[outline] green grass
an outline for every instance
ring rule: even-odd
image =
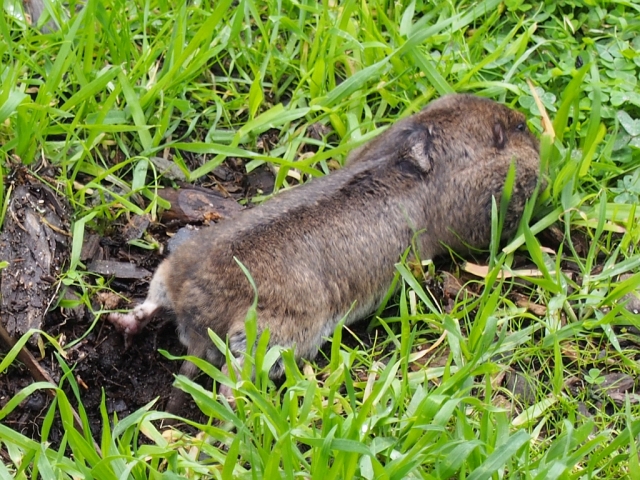
[[[619,307],[625,294],[638,288],[640,164],[640,8],[633,2],[560,1],[400,2],[256,1],[184,2],[110,0],[48,4],[59,31],[43,33],[26,25],[17,1],[6,0],[0,22],[0,160],[5,178],[18,163],[30,169],[44,159],[59,170],[60,189],[72,204],[74,222],[72,260],[60,280],[81,290],[86,304],[106,283],[88,274],[79,257],[84,231],[104,231],[112,220],[128,212],[157,214],[166,204],[156,196],[157,188],[169,184],[151,160],[165,152],[192,182],[204,178],[228,157],[246,158],[248,171],[266,163],[277,168],[276,188],[287,188],[293,168],[308,177],[327,174],[331,158],[341,162],[349,151],[397,119],[417,111],[430,100],[448,92],[474,92],[527,112],[532,129],[541,134],[541,119],[526,80],[532,81],[553,123],[555,136],[541,139],[547,186],[510,245],[491,252],[489,276],[472,281],[447,306],[432,266],[416,278],[407,266],[398,265],[397,317],[378,319],[380,334],[374,347],[349,348],[340,342],[347,330],[335,332],[326,368],[298,368],[285,350],[286,382],[278,392],[265,374],[278,351],[266,351],[262,341],[253,356],[258,373],[254,382],[246,372],[238,384],[237,410],[215,399],[211,392],[182,377],[176,381],[212,419],[198,436],[164,436],[152,420],[166,416],[149,405],[123,420],[109,417],[103,404],[104,425],[98,451],[73,425],[67,391],[82,400],[72,374],[64,376],[42,427],[42,444],[0,424],[0,447],[5,453],[0,476],[22,478],[315,478],[536,479],[639,478],[640,409],[636,392],[616,404],[594,388],[605,374],[618,372],[639,377],[638,318]],[[498,272],[513,267],[516,256],[529,258],[541,276],[500,280]],[[526,401],[501,385],[501,375],[516,371],[529,388]],[[550,252],[536,235],[552,227],[565,236],[560,251]],[[45,440],[57,411],[67,434],[55,450]],[[547,309],[538,317],[512,301],[512,291]],[[2,419],[31,391],[51,386],[37,382],[0,410]],[[276,129],[279,142],[268,151],[260,148],[260,134]],[[307,136],[308,128],[318,122],[333,132],[321,141]],[[199,360],[205,373],[227,384],[220,371]],[[13,350],[0,364],[0,373],[16,358]],[[301,156],[303,147],[312,145],[316,153]],[[617,281],[621,273],[634,273],[627,281]],[[6,206],[7,184],[0,192]]]

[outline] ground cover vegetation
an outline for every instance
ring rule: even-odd
[[[632,1],[561,0],[541,2],[484,0],[479,2],[254,0],[171,2],[161,0],[49,1],[37,25],[29,26],[19,2],[5,0],[0,18],[0,159],[3,177],[0,201],[5,228],[11,217],[10,200],[22,181],[35,179],[47,185],[69,204],[69,252],[54,282],[57,290],[38,339],[30,331],[0,357],[0,476],[20,478],[455,478],[640,478],[638,443],[640,436],[640,323],[633,306],[640,283],[638,200],[640,193],[640,7]],[[170,204],[157,194],[188,182],[206,188],[224,185],[242,202],[257,203],[277,191],[338,169],[350,150],[434,98],[450,92],[471,92],[503,102],[526,113],[532,130],[540,137],[546,186],[530,204],[518,233],[508,245],[464,259],[455,256],[419,265],[397,264],[397,291],[383,311],[360,329],[338,329],[316,364],[296,366],[290,351],[283,351],[287,378],[277,386],[265,376],[275,355],[261,338],[247,358],[258,370],[254,380],[247,369],[237,383],[237,408],[214,396],[210,383],[178,378],[177,385],[191,394],[200,413],[174,431],[156,421],[167,417],[154,400],[173,380],[168,369],[158,387],[145,383],[139,402],[121,408],[108,377],[87,369],[77,351],[106,364],[124,355],[121,337],[100,319],[109,308],[100,295],[144,295],[145,281],[119,280],[91,268],[81,248],[95,235],[107,251],[125,251],[131,260],[151,270],[159,261],[167,230],[161,214]],[[55,382],[23,380],[29,375],[16,355],[26,341],[41,363],[56,373]],[[254,172],[273,172],[269,187],[249,192],[244,186]],[[123,240],[122,230],[136,218],[148,218],[140,236]],[[198,360],[205,377],[222,378],[219,370]],[[137,358],[156,355],[157,345],[149,339],[146,354],[133,350]],[[499,238],[499,198],[494,213],[494,238]],[[248,312],[248,332],[255,337],[255,319]],[[546,130],[536,95],[550,119]],[[31,417],[29,430],[20,418]],[[176,336],[168,326],[162,335]]]

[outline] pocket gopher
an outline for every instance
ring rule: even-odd
[[[528,129],[524,115],[491,100],[464,94],[452,94],[430,103],[421,112],[400,121],[367,144],[352,152],[345,168],[279,194],[258,207],[244,211],[232,219],[194,234],[160,265],[152,280],[146,301],[128,313],[112,313],[108,319],[128,336],[138,333],[160,310],[175,314],[180,340],[187,346],[188,354],[204,358],[220,366],[225,360],[206,334],[209,328],[229,342],[230,349],[241,360],[246,347],[245,318],[255,294],[235,258],[248,269],[258,289],[257,321],[259,331],[270,329],[270,344],[294,348],[296,358],[312,360],[325,340],[344,316],[348,325],[372,313],[380,305],[394,277],[396,263],[411,244],[415,245],[422,260],[446,252],[445,245],[457,251],[487,247],[490,241],[492,196],[499,201],[509,166],[515,161],[516,178],[504,228],[504,236],[515,231],[526,201],[537,184],[540,160],[537,140]],[[184,362],[180,372],[192,378],[197,370],[191,362]],[[269,373],[273,379],[283,375],[283,365],[279,360]],[[219,392],[227,396],[231,392],[223,387]]]

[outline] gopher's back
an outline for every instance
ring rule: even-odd
[[[254,297],[250,284],[235,260],[240,261],[248,270],[258,288],[258,311],[260,327],[270,327],[272,343],[283,345],[297,344],[296,353],[304,357],[305,350],[316,349],[322,336],[329,335],[337,322],[351,310],[350,319],[361,318],[377,306],[393,278],[395,265],[415,234],[425,212],[417,198],[427,194],[428,174],[411,163],[411,159],[400,158],[393,162],[383,158],[371,164],[347,168],[281,194],[258,207],[246,211],[235,219],[199,233],[169,258],[171,266],[167,285],[178,320],[205,335],[208,327],[223,337],[244,330],[244,319]]]

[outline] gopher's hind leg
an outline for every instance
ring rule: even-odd
[[[172,310],[172,305],[166,287],[166,277],[168,270],[168,264],[165,260],[158,268],[151,281],[147,297],[143,303],[137,306],[129,312],[125,313],[111,313],[107,318],[117,329],[124,333],[127,346],[130,345],[131,338],[139,333],[154,317],[160,309],[165,309]]]

